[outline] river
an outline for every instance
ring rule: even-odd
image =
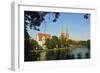
[[[35,58],[35,61],[39,61],[52,60],[63,60],[76,59],[89,59],[90,57],[90,50],[87,48],[75,48],[70,51],[66,49],[58,50],[47,51],[43,51],[36,53],[36,51],[34,56],[33,54],[33,58]]]

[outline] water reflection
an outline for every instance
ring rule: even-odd
[[[38,61],[51,60],[59,60],[72,59],[81,59],[90,58],[90,51],[86,48],[76,48],[72,50],[71,51],[67,49],[64,49],[60,50],[62,49],[58,50],[44,51],[38,52],[34,52],[33,55],[33,61]]]
[[[75,59],[81,59],[82,57],[82,59],[86,58],[90,58],[90,52],[88,48],[76,48],[70,53],[73,54]]]

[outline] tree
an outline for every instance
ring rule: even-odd
[[[84,14],[84,19],[88,19],[90,14]]]
[[[31,38],[29,34],[27,29],[32,29],[33,30],[40,31],[39,26],[40,28],[41,23],[45,20],[45,16],[51,12],[43,12],[39,11],[41,12],[37,11],[39,12],[35,11],[24,11],[24,39],[25,45],[24,43],[25,50],[25,54],[24,52],[25,56],[25,61],[31,59],[28,57],[26,57],[30,54],[29,51],[32,50],[32,46],[29,40],[29,38]],[[59,13],[55,12],[51,13],[55,16],[54,17],[52,20],[54,22],[56,22],[58,17],[59,17]]]
[[[58,48],[59,42],[59,40],[57,36],[52,36],[52,38],[53,48]]]
[[[52,47],[53,43],[52,43],[51,39],[47,39],[49,38],[45,39],[45,44],[48,49],[52,49]]]
[[[87,46],[90,50],[90,40],[87,40]]]
[[[38,44],[36,40],[32,40],[31,46],[32,44],[32,49],[36,49],[38,46]]]
[[[68,40],[67,41],[67,42],[69,46],[72,45],[73,45],[74,41],[70,39]]]
[[[79,44],[82,46],[87,47],[87,41],[81,41],[83,40],[79,41]]]
[[[46,38],[48,39],[45,39],[45,45],[46,45],[48,49],[59,48],[60,44],[60,42],[57,36],[52,36],[52,38],[50,39]]]
[[[51,20],[54,22],[56,22],[58,17],[59,17],[59,13],[55,12],[38,12],[40,11],[37,12],[33,11],[35,12],[31,11],[25,11],[24,13],[25,21],[25,25],[26,27],[29,23],[30,29],[34,28],[32,29],[35,30],[39,31],[40,29],[39,28],[41,24],[45,19],[45,16],[50,13],[54,15],[54,18]]]
[[[40,28],[41,23],[45,20],[45,16],[50,13],[55,16],[52,18],[53,23],[54,22],[56,22],[58,17],[59,17],[60,14],[57,12],[45,12],[37,11],[39,12],[35,11],[24,11],[24,37],[26,41],[24,42],[27,42],[29,44],[28,42],[30,41],[27,39],[31,38],[29,34],[27,29],[31,29],[33,30],[40,31],[39,26]],[[29,45],[26,44],[25,47],[29,46]],[[50,19],[51,19],[51,18],[50,17]],[[29,27],[30,28],[28,28],[28,27]],[[29,48],[27,48],[27,49],[28,49]],[[25,49],[26,49],[26,48],[25,48]]]

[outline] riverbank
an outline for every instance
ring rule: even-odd
[[[29,51],[31,52],[45,52],[52,51],[65,50],[71,51],[72,49],[79,48],[84,48],[82,47],[87,48],[84,46],[73,46],[64,48],[59,48],[47,49],[49,48],[44,49],[40,49],[36,50],[37,49],[34,50]]]

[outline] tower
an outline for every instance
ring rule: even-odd
[[[69,35],[67,27],[66,28],[65,30],[63,25],[62,23],[61,28],[60,38],[61,37],[62,37],[66,40],[70,39],[69,38]]]
[[[68,41],[69,37],[68,26],[67,24],[66,27],[66,33],[65,31],[66,35],[66,38]]]

